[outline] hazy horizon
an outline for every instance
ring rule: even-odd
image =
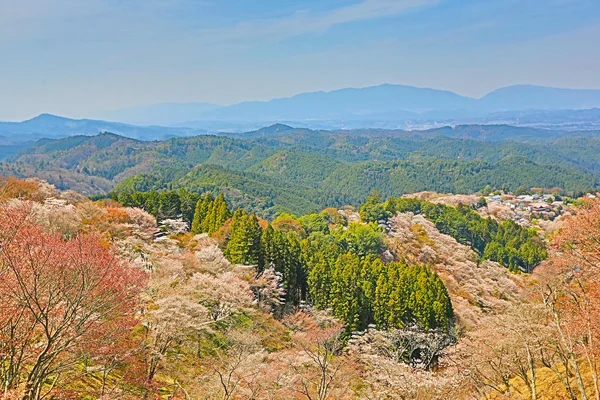
[[[80,3],[69,0],[22,0],[0,3],[0,49],[3,59],[0,69],[0,120],[19,121],[44,113],[83,118],[118,109],[163,103],[209,102],[224,105],[256,100],[263,101],[307,92],[328,91],[350,87],[367,87],[385,83],[448,90],[464,96],[479,98],[497,88],[522,84],[579,89],[600,88],[600,56],[596,48],[600,30],[600,3],[592,0],[532,0],[525,3],[514,0],[495,0],[484,2],[472,0],[338,0],[316,1],[267,0],[250,4],[241,0],[218,1],[162,0],[88,0]]]

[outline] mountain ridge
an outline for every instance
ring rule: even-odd
[[[410,132],[368,131],[314,131],[276,126],[270,128],[278,132],[265,138],[258,131],[249,137],[207,135],[158,141],[140,141],[106,133],[92,137],[81,136],[55,140],[43,140],[4,159],[0,164],[0,175],[23,177],[38,176],[63,189],[72,189],[88,195],[133,189],[140,176],[151,176],[154,189],[192,188],[198,192],[207,191],[217,192],[225,190],[236,203],[250,205],[265,216],[283,212],[302,213],[330,205],[356,204],[367,196],[372,188],[379,190],[386,196],[427,190],[461,193],[473,193],[488,185],[499,188],[509,183],[514,191],[519,186],[550,188],[559,187],[568,193],[597,188],[600,181],[600,135],[589,137],[564,136],[551,132],[527,129],[517,135],[529,135],[532,139],[521,143],[510,140],[511,127],[483,127],[465,126],[419,135]],[[465,138],[473,135],[480,140]]]
[[[439,119],[455,119],[457,123],[473,122],[468,119],[484,118],[489,114],[508,111],[521,112],[528,110],[565,110],[600,108],[600,90],[559,88],[533,85],[515,85],[498,88],[479,98],[464,96],[448,90],[385,83],[380,85],[361,87],[351,87],[332,90],[307,92],[263,101],[246,101],[226,106],[203,103],[181,103],[177,106],[193,108],[198,104],[202,104],[203,109],[184,116],[172,115],[162,121],[164,125],[197,127],[205,123],[218,121],[231,123],[238,122],[261,122],[265,124],[272,122],[347,120],[356,119],[364,121],[365,125],[379,121],[408,121],[412,120],[427,121]],[[159,104],[153,105],[155,113],[164,114],[171,108],[172,103]],[[149,119],[141,122],[155,122],[156,120]],[[122,119],[132,121],[131,116]]]
[[[43,113],[35,117],[21,122],[0,122],[0,135],[13,139],[21,143],[46,138],[55,139],[82,135],[87,136],[93,136],[103,132],[109,132],[136,139],[151,140],[162,140],[174,137],[181,137],[205,134],[206,131],[199,129],[166,127],[158,126],[139,126],[116,122],[88,119],[73,119],[46,113]]]
[[[208,103],[169,103],[132,109],[143,114],[136,124],[93,119],[73,119],[44,113],[23,122],[0,122],[0,136],[19,139],[19,143],[35,140],[45,137],[56,138],[77,135],[93,135],[107,131],[142,140],[160,140],[172,137],[183,137],[209,133],[237,133],[253,131],[276,124],[312,129],[367,129],[421,130],[468,124],[489,125],[501,124],[562,130],[600,130],[600,89],[567,89],[528,85],[516,85],[497,89],[478,99],[459,95],[450,91],[401,85],[384,84],[363,88],[347,88],[330,91],[318,91],[264,101],[249,101],[223,107]],[[172,106],[180,109],[171,115],[167,115]],[[180,122],[196,114],[198,119]],[[160,126],[149,122],[164,122]],[[146,114],[154,115],[144,120]]]

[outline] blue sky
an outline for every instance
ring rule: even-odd
[[[498,87],[522,83],[575,88],[600,88],[600,0],[201,0],[0,0],[0,120],[21,120],[45,112],[74,117],[86,117],[112,109],[164,102],[212,102],[222,104],[287,96],[302,92],[395,83],[452,90],[460,94],[478,97]]]

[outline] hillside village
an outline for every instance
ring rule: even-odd
[[[536,194],[516,195],[511,193],[493,194],[484,197],[487,204],[487,212],[491,215],[495,215],[505,219],[511,219],[518,224],[525,227],[539,227],[546,228],[549,223],[566,214],[570,214],[570,210],[574,204],[580,203],[580,201],[566,197],[564,198],[558,195],[546,194]],[[590,199],[595,199],[596,195],[589,193],[584,197]]]

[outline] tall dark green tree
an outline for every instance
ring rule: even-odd
[[[117,197],[117,201],[123,205],[125,207],[134,207],[135,205],[131,194],[127,192],[120,192]]]
[[[191,227],[191,232],[195,234],[203,233],[203,223],[208,213],[209,205],[215,200],[210,193],[206,193],[202,198],[197,201],[195,208],[194,215]]]
[[[231,237],[225,249],[225,255],[232,263],[258,266],[261,259],[261,243],[262,229],[255,214],[249,214],[245,211],[237,210],[233,217],[231,229]]]
[[[207,212],[206,216],[203,221],[201,225],[202,232],[207,232],[205,233],[211,234],[217,231],[232,215],[227,203],[225,199],[223,194],[221,193],[215,200],[210,203]]]
[[[258,266],[259,272],[267,268],[275,268],[276,263],[279,258],[278,250],[275,245],[274,237],[276,233],[271,224],[270,223],[263,232],[261,236],[261,246],[260,261]]]
[[[341,252],[341,248],[333,236],[324,234],[320,232],[315,232],[302,241],[302,260],[306,266],[307,280],[307,284],[311,301],[315,307],[322,309],[328,308],[330,303],[333,278],[333,273],[337,259]]]
[[[394,262],[385,266],[378,278],[373,301],[374,307],[374,318],[377,325],[382,328],[400,328],[412,324],[418,325],[422,330],[441,329],[448,331],[452,328],[454,316],[451,302],[446,289],[439,276],[426,267],[418,265],[409,266],[403,263]]]

